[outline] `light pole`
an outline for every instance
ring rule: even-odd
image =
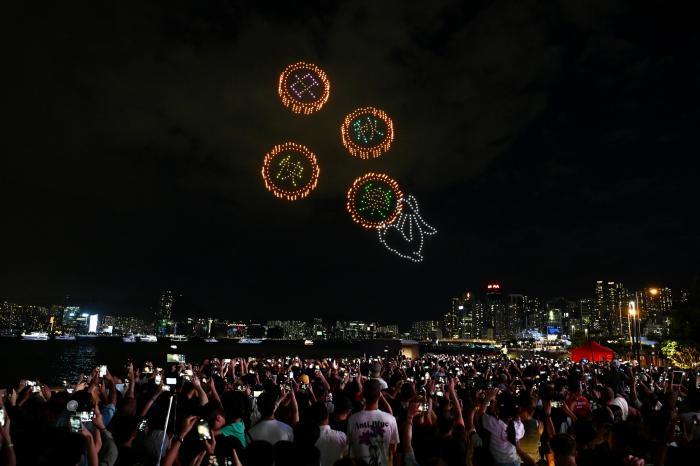
[[[628,309],[630,333],[631,345],[633,350],[633,354],[636,360],[639,361],[639,354],[638,343],[639,337],[637,325],[637,314],[636,303],[630,300]]]

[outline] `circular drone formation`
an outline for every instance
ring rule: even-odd
[[[356,179],[347,192],[347,208],[353,220],[364,228],[376,230],[380,242],[385,248],[406,260],[421,263],[424,237],[436,234],[436,230],[420,216],[417,200],[412,195],[404,196],[397,182],[385,174],[370,172]],[[316,157],[307,147],[292,141],[276,146],[264,157],[262,175],[266,189],[279,198],[294,201],[308,196],[317,186],[320,170]],[[351,155],[364,160],[377,158],[389,150],[394,139],[394,129],[392,119],[384,111],[370,106],[359,108],[347,115],[341,125],[341,143]],[[288,66],[279,77],[278,93],[284,106],[297,114],[308,115],[320,110],[328,100],[330,93],[330,83],[324,71],[314,64],[299,62]]]
[[[262,169],[262,175],[266,188],[277,197],[292,201],[306,197],[316,188],[320,172],[316,157],[306,146],[292,142],[288,142],[276,146],[265,156]]]
[[[341,126],[341,133],[342,143],[351,155],[363,159],[377,158],[389,150],[394,138],[393,122],[386,112],[373,107],[361,107],[346,116]]]
[[[403,194],[397,182],[385,174],[370,172],[358,178],[354,181],[347,194],[347,208],[354,221],[366,228],[381,228],[394,222],[401,213]]]
[[[295,113],[307,115],[320,110],[327,101],[330,94],[330,83],[325,72],[314,64],[302,62],[298,62],[290,65],[280,75],[278,87],[278,92],[283,104]]]

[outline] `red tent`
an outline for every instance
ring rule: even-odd
[[[574,362],[579,362],[583,359],[586,359],[591,362],[608,361],[614,359],[614,354],[613,350],[601,345],[596,342],[591,340],[586,343],[582,346],[571,350],[571,357]]]

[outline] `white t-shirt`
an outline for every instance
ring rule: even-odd
[[[343,432],[331,429],[329,425],[320,426],[320,435],[315,445],[319,450],[321,457],[321,466],[332,466],[341,456],[347,446],[347,435]]]
[[[490,450],[496,463],[508,463],[521,462],[515,447],[508,439],[507,434],[507,424],[493,416],[487,413],[482,416],[482,421],[484,428],[490,432]],[[524,437],[524,426],[519,419],[514,421],[515,434],[516,442]]]
[[[348,423],[348,443],[350,447],[350,457],[364,460],[370,466],[389,466],[389,460],[390,444],[399,444],[399,435],[396,420],[392,415],[378,410],[364,410],[350,416]]]
[[[628,404],[626,400],[622,397],[621,396],[617,396],[609,403],[611,404],[620,407],[621,411],[621,416],[623,421],[627,420],[629,409]]]
[[[249,437],[253,440],[265,440],[273,445],[280,441],[293,441],[293,431],[292,427],[278,420],[261,420],[250,429],[248,433]]]
[[[388,389],[388,385],[386,381],[383,378],[379,377],[372,377],[369,379],[373,380],[377,380],[379,382],[381,391],[382,390],[386,390]]]

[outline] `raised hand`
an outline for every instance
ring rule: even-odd
[[[214,455],[216,444],[215,437],[212,435],[211,439],[204,439],[203,441],[206,451],[209,455]]]
[[[105,430],[105,426],[102,414],[98,407],[94,407],[94,416],[92,422],[94,426],[101,430]]]
[[[197,422],[198,418],[197,416],[189,416],[184,419],[184,420],[181,425],[179,435],[180,438],[184,438],[191,430],[195,424]]]

